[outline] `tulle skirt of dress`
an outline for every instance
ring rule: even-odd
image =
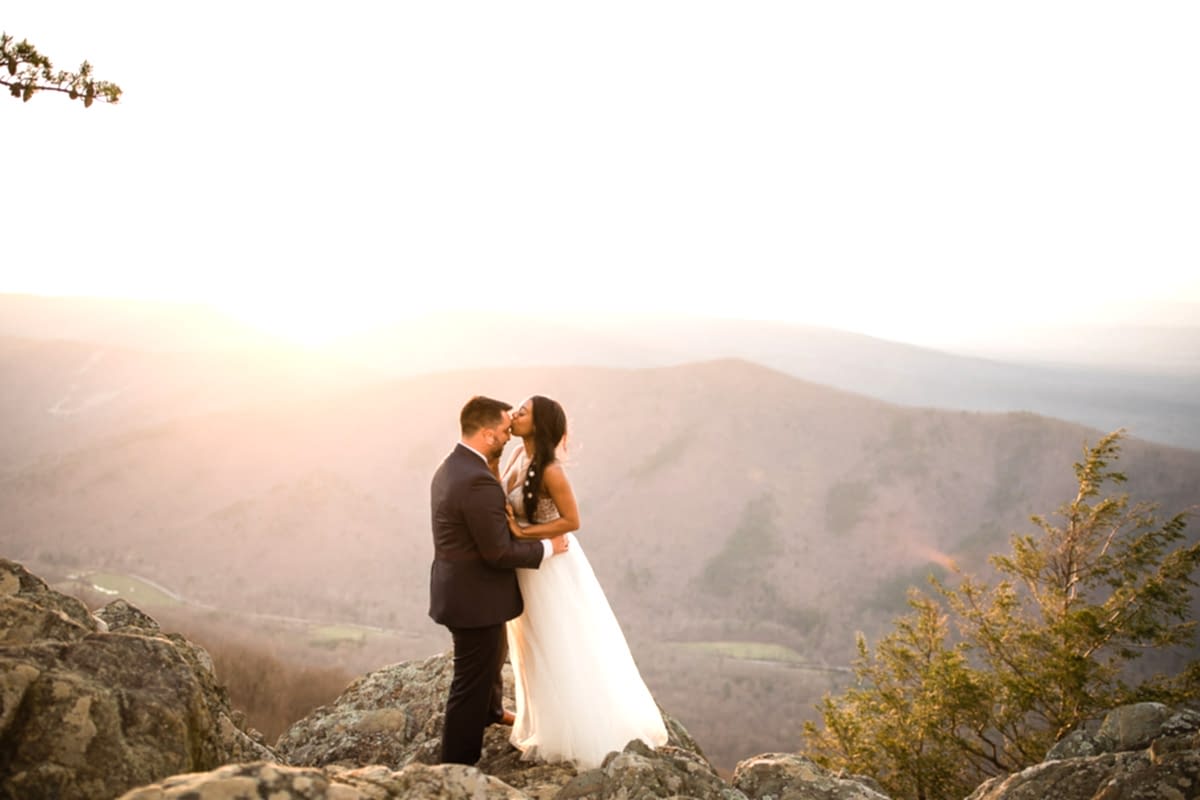
[[[524,601],[524,614],[508,623],[509,652],[513,668],[516,708],[511,743],[523,752],[523,760],[574,761],[582,770],[599,766],[609,751],[620,750],[632,739],[640,739],[654,748],[666,743],[668,736],[661,714],[639,673],[622,632],[584,552],[573,535],[567,552],[550,558],[538,570],[518,569],[517,574]]]

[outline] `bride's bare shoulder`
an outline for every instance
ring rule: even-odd
[[[556,460],[545,468],[543,479],[546,483],[561,484],[565,484],[569,483],[565,469],[561,461]]]

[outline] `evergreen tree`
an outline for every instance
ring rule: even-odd
[[[977,783],[973,770],[963,766],[957,734],[985,723],[987,700],[986,688],[967,664],[965,643],[948,644],[948,618],[938,602],[913,589],[908,602],[914,611],[896,621],[896,629],[880,641],[872,654],[862,634],[857,637],[858,655],[854,664],[856,684],[839,697],[826,696],[820,707],[826,728],[820,732],[809,722],[805,730],[812,757],[824,765],[873,776],[895,797],[934,798],[967,796]]]
[[[860,636],[855,686],[839,697],[827,696],[820,707],[825,727],[805,726],[809,753],[824,765],[873,775],[897,798],[961,798],[988,776],[1013,772],[1041,761],[1052,743],[1083,722],[1121,704],[1149,698],[1172,702],[1197,695],[1200,660],[1173,676],[1155,676],[1134,682],[1130,664],[1149,650],[1193,646],[1196,626],[1189,613],[1193,575],[1200,564],[1200,544],[1184,541],[1187,512],[1158,523],[1152,505],[1130,503],[1127,495],[1102,495],[1103,487],[1125,483],[1125,476],[1114,469],[1123,431],[1104,436],[1074,467],[1079,489],[1076,497],[1058,510],[1056,520],[1033,516],[1039,533],[1012,537],[1012,553],[990,559],[998,575],[994,585],[960,573],[957,587],[933,582],[936,592],[930,596],[914,590],[909,601],[912,609],[871,652]]]

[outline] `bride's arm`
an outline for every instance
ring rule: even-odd
[[[580,526],[580,516],[577,503],[570,483],[561,465],[555,461],[546,469],[543,478],[543,485],[558,509],[560,517],[550,522],[537,524],[521,528],[513,520],[509,523],[515,537],[529,539],[539,539],[548,538],[578,530]]]

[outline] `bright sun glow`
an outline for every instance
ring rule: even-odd
[[[406,4],[209,3],[203,15],[169,3],[155,14],[157,36],[145,37],[142,5],[58,0],[12,5],[3,23],[65,65],[85,60],[126,90],[120,105],[90,108],[53,95],[0,104],[0,128],[11,153],[101,153],[82,169],[74,158],[9,159],[4,179],[23,193],[7,210],[0,292],[139,297],[208,304],[275,335],[312,347],[396,319],[454,310],[510,311],[523,315],[625,312],[774,320],[834,327],[938,346],[1017,326],[1169,321],[1165,305],[1199,303],[1196,187],[1200,179],[1200,104],[1186,103],[1200,60],[1194,41],[1200,4],[1154,5],[1137,11],[1091,3],[969,4],[917,3],[609,3],[600,14],[585,6],[526,6]],[[376,81],[347,81],[341,70],[317,68],[300,81],[247,82],[244,75],[276,75],[309,58],[312,41],[354,41],[357,74],[389,76],[385,93]],[[243,57],[212,60],[214,40]]]
[[[317,315],[307,310],[274,306],[264,310],[247,313],[233,312],[234,316],[266,333],[306,347],[319,348],[343,336],[357,332],[358,328],[351,324],[352,320],[334,318],[326,314]]]
[[[402,317],[401,309],[389,309],[380,298],[367,295],[356,297],[343,295],[326,297],[285,292],[278,297],[249,296],[243,297],[226,297],[214,303],[217,308],[227,314],[269,334],[306,347],[320,348],[339,338],[379,327]]]

